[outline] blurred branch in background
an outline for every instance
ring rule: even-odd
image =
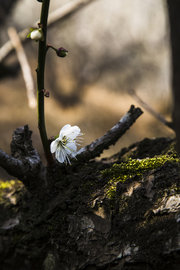
[[[89,4],[95,1],[96,0],[73,0],[68,3],[64,5],[64,6],[57,9],[49,14],[48,25],[49,26],[53,25],[56,22],[65,18],[65,17],[73,14],[81,8],[88,4]],[[14,49],[12,42],[11,43],[11,40],[7,42],[0,48],[0,62],[4,61]],[[29,27],[27,30],[27,28],[18,33],[19,37],[22,42],[27,41],[27,35],[29,32]],[[38,22],[37,22],[32,26],[35,26],[36,27]]]
[[[28,103],[30,108],[34,108],[36,107],[36,103],[35,90],[34,83],[32,75],[30,66],[29,64],[24,50],[17,32],[15,28],[11,27],[9,28],[8,29],[8,34],[11,42],[16,51],[19,62],[22,70],[23,76],[25,83],[27,91],[27,93]]]
[[[132,89],[128,91],[129,95],[133,97],[142,107],[152,115],[158,120],[166,126],[173,130],[174,132],[174,127],[172,122],[168,121],[161,115],[154,110],[146,103],[136,94],[135,90]]]
[[[96,0],[73,0],[64,5],[64,6],[57,9],[49,14],[48,25],[53,25],[51,24],[55,23],[61,19],[64,19],[65,17],[70,15],[77,11],[81,8],[88,4],[89,4],[95,1]]]

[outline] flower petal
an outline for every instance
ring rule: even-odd
[[[71,125],[69,124],[65,124],[67,125],[64,125],[60,131],[59,136],[59,138],[63,139],[61,138],[66,135],[66,133],[71,127]]]
[[[65,163],[67,164],[67,163],[71,164],[70,160],[67,154],[66,157]]]
[[[63,163],[64,162],[66,157],[63,152],[63,149],[62,148],[58,148],[55,153],[55,156],[57,160],[61,163]]]
[[[73,126],[67,130],[65,136],[66,136],[70,139],[73,140],[78,136],[80,135],[81,131],[79,127],[77,126]]]
[[[42,29],[40,30],[41,29],[37,29],[33,30],[30,34],[30,38],[33,40],[37,40],[35,41],[42,40],[43,36],[42,33]]]
[[[54,140],[51,144],[50,147],[51,154],[52,152],[53,154],[56,150],[58,146],[59,139]]]
[[[76,146],[75,142],[69,142],[66,144],[65,151],[66,151],[68,155],[72,156],[72,157],[76,155],[77,150],[77,146]]]

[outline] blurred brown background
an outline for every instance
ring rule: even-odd
[[[161,0],[125,0],[96,0],[64,20],[63,22],[58,22],[48,29],[48,42],[57,47],[65,47],[70,52],[66,58],[58,58],[52,50],[48,51],[46,71],[46,87],[50,92],[50,98],[45,99],[46,120],[48,136],[57,135],[64,124],[78,125],[84,134],[84,145],[101,136],[119,120],[128,110],[131,104],[138,105],[127,92],[131,89],[135,89],[137,94],[153,108],[167,119],[171,119],[172,103],[170,84],[170,67],[169,34],[165,2]],[[43,153],[38,131],[36,109],[29,109],[25,86],[21,71],[18,66],[16,54],[12,53],[5,63],[8,67],[15,67],[17,75],[13,76],[9,75],[0,79],[0,148],[10,153],[9,146],[13,130],[17,127],[28,124],[33,131],[33,143],[43,157]],[[102,156],[108,156],[118,151],[123,147],[147,137],[174,136],[173,132],[155,119],[145,111],[132,128],[120,139],[119,143],[109,149]],[[8,39],[7,28],[12,25],[19,31],[32,25],[39,17],[40,3],[36,1],[18,0],[14,5],[10,13],[5,17],[0,26],[0,43],[1,47]],[[36,79],[37,53],[37,43],[29,40],[24,46],[32,71],[34,79]],[[50,12],[67,3],[68,1],[51,0]],[[0,177],[5,176],[4,172],[0,170]]]

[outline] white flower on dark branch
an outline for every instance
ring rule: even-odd
[[[77,153],[77,146],[79,141],[80,143],[80,138],[79,138],[82,134],[80,128],[77,126],[72,126],[68,124],[67,124],[60,130],[59,137],[52,142],[50,146],[51,153],[55,153],[55,158],[61,163],[71,164],[70,159],[71,158],[75,158],[75,157]]]

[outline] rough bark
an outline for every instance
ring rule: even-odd
[[[12,156],[6,159],[6,154],[0,153],[5,156],[5,160],[17,161],[23,164],[24,176],[21,180],[25,185],[17,184],[16,189],[9,187],[2,193],[0,184],[0,210],[2,214],[0,218],[0,264],[2,270],[89,270],[103,269],[108,270],[148,270],[153,269],[164,270],[168,269],[175,270],[180,268],[180,243],[179,239],[180,221],[180,181],[179,160],[174,150],[174,140],[166,138],[147,139],[123,149],[112,157],[98,161],[92,160],[84,162],[76,162],[69,166],[60,166],[56,165],[46,169],[42,164],[38,154],[31,144],[31,132],[26,126],[15,131],[11,145]],[[116,131],[124,130],[124,120],[128,120],[130,115],[134,110],[134,106],[118,124],[99,140],[92,143],[92,153],[99,153],[98,147],[106,141],[105,146],[109,145],[109,137],[112,137],[112,144],[116,139]],[[17,175],[22,173],[17,166]],[[139,110],[134,111],[139,114]]]
[[[4,151],[0,150],[0,166],[4,168],[10,174],[20,179],[29,191],[35,192],[38,188],[43,188],[45,184],[44,179],[44,173],[45,169],[43,166],[39,155],[32,145],[31,136],[32,132],[29,129],[27,125],[26,126],[18,128],[14,131],[11,144],[11,151],[12,155],[11,156],[5,153]]]
[[[127,161],[127,155],[139,160],[165,153],[172,156],[172,139],[160,138],[155,140],[146,139],[125,149],[110,159],[99,161],[93,161],[63,169],[60,174],[56,174],[56,183],[47,196],[43,197],[39,194],[30,194],[25,191],[18,195],[17,205],[12,207],[4,203],[6,213],[12,209],[8,217],[0,219],[0,262],[2,270],[30,269],[47,270],[94,270],[98,269],[117,270],[144,269],[175,270],[180,268],[180,243],[179,239],[180,219],[180,185],[179,163],[168,161],[157,168],[145,171],[141,175],[137,174],[123,182],[119,179],[116,184],[116,189],[112,196],[108,196],[110,181],[109,175],[105,169],[112,169],[113,164],[120,164]]]

